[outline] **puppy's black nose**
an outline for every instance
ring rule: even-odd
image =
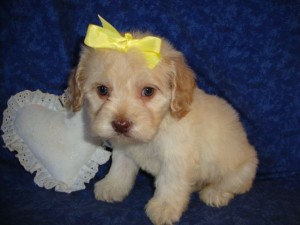
[[[112,122],[112,126],[115,131],[119,133],[127,133],[131,127],[132,123],[130,121],[123,119],[119,119],[121,120],[115,120]]]

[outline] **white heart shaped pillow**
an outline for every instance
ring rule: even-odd
[[[11,151],[17,151],[16,156],[25,169],[31,173],[36,172],[34,182],[39,186],[48,189],[55,188],[56,191],[71,193],[69,192],[80,190],[85,188],[84,184],[94,177],[98,170],[98,166],[107,162],[110,156],[110,152],[104,150],[101,146],[98,140],[88,135],[87,128],[87,121],[83,110],[71,116],[63,106],[64,96],[60,97],[50,94],[45,94],[39,91],[33,92],[27,91],[23,91],[10,98],[8,102],[8,108],[4,111],[3,123],[1,127],[4,133],[2,136],[7,148]]]

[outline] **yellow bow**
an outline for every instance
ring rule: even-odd
[[[131,33],[125,33],[124,37],[110,24],[100,16],[98,15],[103,27],[101,27],[91,24],[88,27],[84,42],[88,46],[94,48],[108,48],[117,50],[127,52],[129,48],[136,48],[140,50],[143,54],[147,62],[148,68],[153,69],[160,60],[161,56],[160,54],[161,44],[161,39],[157,37],[151,36],[147,36],[141,39],[134,39]]]

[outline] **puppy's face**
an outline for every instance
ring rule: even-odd
[[[192,101],[193,91],[195,84],[193,72],[187,67],[181,54],[173,49],[165,40],[162,47],[162,58],[158,65],[153,69],[148,68],[142,54],[137,49],[130,49],[127,53],[114,50],[104,49],[97,50],[85,48],[82,53],[79,65],[69,81],[72,98],[71,106],[74,111],[79,110],[85,98],[86,99],[91,121],[91,126],[93,133],[105,139],[121,142],[148,142],[155,136],[164,117],[169,114],[179,119],[185,115],[188,111],[189,106]]]
[[[150,141],[155,134],[162,119],[169,110],[171,98],[171,90],[169,80],[166,76],[161,75],[159,70],[151,70],[147,68],[139,52],[132,51],[125,53],[114,51],[109,51],[103,52],[103,50],[99,52],[95,51],[91,53],[92,55],[86,70],[87,77],[84,88],[84,91],[89,104],[89,110],[92,122],[91,125],[95,134],[106,139],[113,139],[131,141],[131,140],[142,141]]]

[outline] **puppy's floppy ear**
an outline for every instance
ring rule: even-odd
[[[71,72],[68,84],[69,88],[69,97],[67,105],[68,108],[74,112],[76,112],[80,110],[83,104],[83,98],[84,100],[83,91],[83,85],[85,80],[82,74],[81,74],[79,66],[75,68],[71,71]]]
[[[91,52],[91,51],[88,47],[82,46],[82,48],[80,56],[80,60],[78,66],[72,70],[70,76],[68,84],[69,86],[69,93],[67,107],[74,112],[76,112],[80,110],[83,104],[84,100],[84,84],[86,80],[84,69],[90,56]]]
[[[195,79],[195,75],[192,69],[187,65],[183,56],[181,53],[177,52],[174,56],[171,57],[171,62],[172,70],[171,80],[172,94],[171,105],[170,107],[172,116],[179,119],[185,116],[189,111],[189,107],[193,100],[193,95],[196,84]]]

